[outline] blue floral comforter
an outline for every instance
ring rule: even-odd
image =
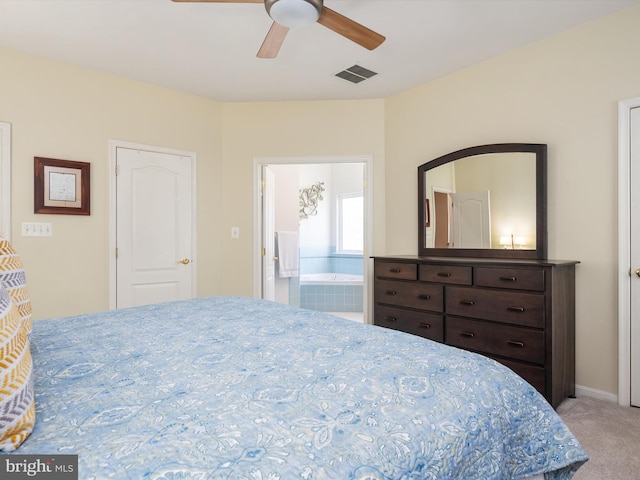
[[[466,480],[519,479],[546,472],[546,479],[566,479],[587,459],[586,453],[546,401],[531,387],[505,367],[485,357],[403,333],[265,301],[238,297],[215,297],[34,322],[32,352],[36,369],[37,424],[31,436],[15,454],[79,454],[79,479],[236,480],[462,479]]]

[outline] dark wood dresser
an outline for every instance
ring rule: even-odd
[[[575,266],[577,261],[481,259],[450,257],[387,256],[374,258],[374,324],[410,333],[489,356],[509,367],[540,391],[555,409],[565,398],[575,396]]]

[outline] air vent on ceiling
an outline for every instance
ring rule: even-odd
[[[351,82],[354,83],[358,83],[363,81],[377,74],[377,73],[367,69],[358,65],[354,65],[336,74],[336,76]]]

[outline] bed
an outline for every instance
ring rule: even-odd
[[[30,341],[35,373],[36,423],[31,434],[13,454],[78,454],[79,479],[220,480],[459,479],[474,480],[535,478],[568,479],[588,458],[581,446],[543,397],[517,375],[491,359],[415,336],[355,322],[322,313],[245,297],[210,297],[34,322]]]

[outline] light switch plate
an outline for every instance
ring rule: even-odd
[[[32,222],[22,222],[22,236],[41,237],[51,237],[53,233],[52,230],[52,223]]]
[[[232,238],[236,239],[240,237],[240,231],[239,227],[232,227],[231,230],[231,238]]]

